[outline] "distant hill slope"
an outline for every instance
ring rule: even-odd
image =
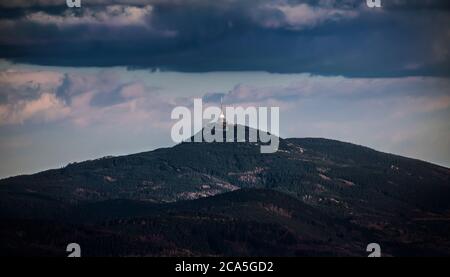
[[[389,244],[391,254],[415,255],[426,249],[436,249],[436,253],[448,253],[448,236],[443,234],[450,220],[450,170],[430,163],[379,152],[368,148],[338,141],[312,138],[298,139],[280,139],[280,150],[275,154],[260,154],[258,143],[183,143],[174,147],[120,157],[111,157],[71,164],[64,168],[0,180],[0,216],[13,226],[23,226],[37,220],[46,220],[79,226],[91,221],[98,223],[113,222],[122,218],[133,221],[137,217],[179,219],[184,212],[193,215],[209,213],[205,225],[213,224],[212,218],[226,216],[243,220],[244,224],[267,223],[265,213],[274,213],[283,220],[279,225],[290,230],[290,234],[305,245],[306,241],[322,244],[330,240],[340,245],[339,255],[352,254],[371,238],[382,240]],[[273,254],[285,251],[286,255],[306,254],[298,244],[295,248],[280,248]],[[227,254],[204,249],[188,248],[198,254]],[[256,246],[250,254],[271,253],[268,249],[262,250]],[[256,197],[259,204],[242,207],[242,203],[252,202],[252,197]],[[321,252],[308,252],[312,254],[334,254],[331,247]],[[292,215],[303,213],[305,217],[300,224]],[[316,222],[314,228],[301,225],[312,221]],[[166,211],[167,207],[176,208],[170,216]],[[162,252],[152,251],[156,256]],[[259,190],[243,190],[239,189],[263,189]],[[236,250],[236,254],[246,254]]]
[[[128,200],[112,200],[81,204],[66,211],[65,215],[55,221],[30,219],[4,219],[0,221],[0,256],[8,255],[31,256],[66,256],[65,248],[68,242],[76,242],[81,245],[83,256],[367,256],[366,247],[368,243],[375,242],[381,244],[383,256],[449,255],[450,245],[447,234],[450,230],[450,221],[441,221],[436,229],[436,222],[424,221],[418,224],[402,219],[394,223],[383,220],[384,225],[377,225],[376,220],[370,225],[361,225],[355,217],[337,218],[320,210],[310,206],[289,195],[272,190],[260,189],[244,189],[201,199],[163,204],[152,204],[147,202]]]
[[[1,244],[0,253],[8,252],[17,255],[64,255],[64,246],[67,241],[75,241],[82,245],[84,255],[89,256],[104,255],[108,256],[151,255],[263,255],[289,256],[296,255],[339,255],[364,254],[364,246],[360,241],[366,241],[362,229],[347,222],[334,219],[285,194],[271,190],[245,189],[202,199],[164,204],[154,204],[129,200],[113,200],[79,205],[67,214],[75,221],[56,222],[28,220],[5,220],[0,223]],[[355,241],[346,245],[350,237]],[[82,220],[83,224],[74,224],[78,220]]]

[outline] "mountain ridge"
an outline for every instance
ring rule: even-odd
[[[450,171],[450,167],[437,163],[417,158],[406,156],[399,154],[380,150],[360,144],[356,143],[322,137],[303,137],[299,138],[295,137],[289,137],[287,138],[280,138],[280,140],[288,141],[297,140],[304,140],[302,141],[312,140],[330,142],[349,145],[357,147],[365,148],[379,153],[417,161],[418,162],[425,163],[434,166],[440,167]],[[88,162],[92,162],[105,159],[126,157],[136,155],[147,154],[159,150],[166,149],[170,149],[180,144],[175,145],[170,147],[161,147],[151,150],[133,153],[117,155],[108,155],[97,158],[83,160],[70,162],[66,165],[58,168],[55,167],[42,170],[36,172],[19,174],[0,178],[0,182],[6,180],[19,177],[30,176],[43,173],[45,172],[59,170],[69,166]],[[201,142],[181,142],[184,143],[203,143]]]
[[[66,239],[83,241],[91,255],[261,255],[265,256],[276,255],[363,255],[367,243],[377,241],[384,245],[386,255],[439,255],[450,252],[450,240],[446,234],[450,229],[450,169],[429,163],[381,152],[354,144],[318,138],[280,139],[280,151],[270,154],[260,154],[258,143],[204,143],[184,142],[170,148],[164,148],[124,156],[104,158],[71,164],[63,168],[0,180],[0,218],[12,226],[4,225],[5,244],[12,246],[2,251],[22,251],[23,243],[37,242],[52,249],[56,243],[62,243]],[[98,250],[96,239],[106,239],[104,234],[115,234],[111,244],[121,242],[110,252]],[[42,228],[54,228],[54,235],[62,238],[46,239]],[[283,233],[289,238],[278,246],[270,243]],[[17,233],[28,233],[32,231],[43,235],[37,237],[30,234],[26,239],[17,237]],[[46,251],[38,247],[27,253],[40,255]],[[133,242],[142,237],[146,241],[142,247]],[[77,231],[73,234],[65,234],[68,225]],[[232,229],[243,235],[234,237]],[[49,222],[47,226],[39,226],[40,222]],[[185,240],[199,243],[186,245]]]

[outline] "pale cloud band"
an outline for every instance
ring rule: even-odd
[[[168,108],[188,100],[180,90],[176,95],[164,95],[164,90],[146,85],[141,80],[125,81],[121,79],[121,75],[128,70],[106,69],[97,70],[94,75],[80,71],[76,73],[66,73],[63,68],[56,70],[7,69],[0,71],[0,116],[0,125],[10,125],[37,122],[50,122],[55,120],[70,119],[76,122],[88,122],[88,116],[107,109],[128,107],[130,115],[137,112],[153,112],[156,107],[159,112],[166,113],[161,107]],[[449,78],[421,77],[383,78],[364,78],[330,77],[305,74],[297,74],[291,78],[291,82],[281,86],[261,86],[243,83],[235,84],[227,93],[220,93],[214,98],[209,97],[213,92],[198,92],[197,96],[201,96],[216,104],[221,96],[229,105],[265,105],[269,103],[279,103],[286,109],[310,100],[329,101],[339,100],[351,103],[394,103],[398,105],[388,116],[406,116],[416,113],[436,112],[450,108],[450,98],[448,94]]]
[[[300,30],[314,27],[330,21],[338,21],[355,18],[359,15],[358,10],[344,9],[329,7],[316,7],[303,3],[296,5],[291,5],[284,3],[277,4],[270,4],[266,5],[261,8],[263,11],[259,13],[259,18],[256,20],[263,26],[269,28],[280,28],[292,30]]]
[[[41,11],[28,14],[22,20],[44,25],[55,25],[61,28],[79,25],[98,25],[121,26],[147,26],[147,23],[152,12],[152,6],[149,5],[141,7],[117,5],[110,5],[112,6],[107,6],[103,9],[97,10],[90,8],[83,8],[81,14],[76,14],[76,10],[72,9],[68,9],[61,15],[55,15],[46,13]]]

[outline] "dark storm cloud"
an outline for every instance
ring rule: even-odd
[[[83,6],[116,4],[136,5],[153,4],[159,4],[166,3],[182,5],[188,3],[204,3],[208,1],[202,0],[82,0]],[[396,7],[408,9],[411,8],[445,8],[450,6],[447,0],[384,0],[382,4],[385,7]],[[10,0],[8,1],[0,2],[0,7],[7,7],[12,8],[19,7],[44,7],[65,6],[65,0]],[[319,4],[323,6],[344,6],[353,7],[361,4],[362,0],[286,0],[285,3],[291,4],[306,3],[311,5],[315,5]],[[227,1],[221,1],[226,3],[247,2],[277,2],[275,1],[267,1],[255,0],[249,1],[229,0]],[[218,2],[216,1],[209,1],[210,2]]]
[[[383,0],[383,10],[369,9],[365,6],[365,0],[273,1],[262,0],[250,1],[223,0],[219,1],[183,1],[179,0],[157,1],[131,0],[105,1],[101,0],[83,1],[83,9],[65,9],[63,0],[16,1],[1,3],[0,24],[0,57],[19,62],[66,66],[107,66],[124,65],[133,68],[157,68],[190,72],[249,70],[259,70],[273,72],[309,72],[319,74],[358,76],[449,75],[450,57],[448,50],[450,39],[449,1],[421,1]]]

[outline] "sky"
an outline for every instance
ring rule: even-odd
[[[280,133],[282,137],[323,137],[351,142],[380,150],[450,166],[450,66],[450,3],[446,1],[382,0],[383,8],[369,9],[363,0],[274,1],[262,0],[247,1],[227,0],[214,1],[150,0],[82,0],[82,8],[67,8],[64,0],[0,1],[0,178],[65,166],[69,163],[111,155],[122,155],[171,146],[170,129],[175,122],[169,116],[175,106],[192,106],[194,98],[202,98],[206,103],[218,105],[221,97],[228,106],[280,106]]]

